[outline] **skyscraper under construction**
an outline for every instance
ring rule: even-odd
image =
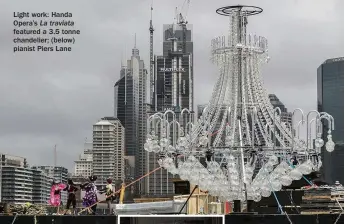
[[[163,55],[154,57],[154,90],[151,105],[151,110],[150,114],[154,114],[156,112],[163,112],[170,110],[178,112],[186,108],[193,113],[194,100],[193,81],[193,52],[192,29],[192,24],[175,24],[163,25]],[[174,177],[165,170],[161,169],[148,177],[145,181],[145,185],[142,194],[160,196],[166,196],[174,193],[174,188],[172,180]],[[155,153],[149,153],[146,157],[146,173],[159,167],[157,160],[159,159]]]
[[[154,95],[152,104],[154,111],[164,111],[169,109],[176,111],[186,108],[192,111],[193,109],[193,55],[192,29],[192,25],[188,24],[184,30],[179,24],[174,24],[172,25],[164,25],[163,40],[163,56],[155,56],[155,66]]]

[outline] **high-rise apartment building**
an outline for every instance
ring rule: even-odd
[[[108,178],[110,178],[116,181],[120,181],[124,179],[124,129],[121,123],[117,118],[112,120],[102,120],[93,125],[93,148],[92,152],[93,158],[92,165],[93,175],[97,176],[96,185],[105,185]]]
[[[2,183],[2,195],[1,200],[3,202],[10,202],[16,204],[23,204],[27,202],[39,204],[47,204],[49,200],[50,196],[50,191],[53,178],[49,177],[44,171],[38,169],[34,169],[26,167],[4,166],[2,169],[1,175],[3,180]]]
[[[2,168],[2,167],[7,166],[26,167],[28,167],[28,166],[27,162],[25,158],[11,155],[4,154],[0,153],[0,172],[1,174]],[[2,197],[1,195],[2,193],[1,187],[2,189],[2,176],[0,175],[0,201]]]
[[[33,203],[40,204],[47,204],[50,198],[50,193],[53,180],[53,178],[49,176],[43,171],[39,169],[32,169],[33,177],[32,201]]]
[[[1,154],[1,167],[0,178],[1,176],[0,190],[1,194],[0,199],[1,202],[9,202],[17,204],[22,204],[27,202],[41,204],[47,204],[50,197],[50,190],[53,178],[47,175],[43,170],[35,168],[29,168],[25,158],[9,155]]]
[[[104,120],[108,121],[114,125],[115,127],[116,134],[117,140],[114,149],[115,167],[114,180],[120,183],[124,182],[125,176],[125,130],[119,119],[114,117],[105,117],[101,119]]]
[[[2,166],[2,202],[10,202],[16,204],[22,204],[28,202],[33,202],[33,172],[30,168],[10,166]]]
[[[335,129],[332,133],[332,138],[335,144],[335,150],[329,154],[325,149],[325,145],[322,149],[321,153],[323,164],[321,170],[324,181],[330,184],[334,184],[337,181],[344,185],[344,57],[338,58],[328,59],[317,68],[317,94],[318,112],[326,112],[333,116],[335,123]],[[328,126],[326,125],[323,128],[324,133],[323,134],[324,142],[327,143],[327,136]],[[324,124],[327,124],[326,120]]]

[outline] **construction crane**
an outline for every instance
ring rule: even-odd
[[[153,1],[152,0],[151,8],[151,12],[150,25],[149,29],[150,33],[150,99],[151,105],[154,105],[154,70],[154,64],[155,64],[153,56],[153,34],[154,30],[152,22],[153,3]]]
[[[190,0],[185,0],[185,2],[183,4],[179,13],[178,12],[176,16],[177,22],[177,24],[181,26],[183,31],[182,34],[182,51],[185,55],[186,51],[186,40],[187,22],[188,24],[187,17],[188,11],[190,3]],[[185,7],[186,5],[186,9],[184,13],[183,10]]]

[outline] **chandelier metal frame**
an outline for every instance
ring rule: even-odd
[[[245,200],[260,201],[262,197],[269,197],[272,192],[279,191],[282,187],[291,185],[292,181],[301,179],[303,175],[319,170],[322,164],[320,153],[324,143],[322,139],[323,128],[328,128],[328,140],[325,146],[326,150],[330,152],[334,150],[331,132],[334,128],[334,118],[327,113],[314,110],[305,114],[299,107],[292,112],[291,122],[282,122],[283,115],[279,107],[273,108],[269,100],[260,72],[260,67],[269,61],[268,50],[268,43],[266,38],[247,33],[248,16],[259,14],[264,10],[253,6],[230,6],[217,9],[217,14],[229,16],[230,22],[228,35],[215,38],[211,43],[212,60],[219,68],[219,76],[214,88],[209,104],[204,109],[201,117],[195,123],[193,118],[194,114],[187,109],[183,109],[179,114],[169,109],[163,113],[159,112],[149,117],[147,121],[147,140],[144,147],[149,153],[159,154],[160,158],[157,162],[172,174],[195,185],[224,201]],[[306,136],[304,140],[300,131],[301,127],[306,128]],[[298,112],[301,120],[296,119]]]

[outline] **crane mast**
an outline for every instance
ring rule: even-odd
[[[154,105],[154,85],[154,63],[155,65],[153,54],[153,34],[154,30],[152,22],[152,14],[153,8],[151,4],[151,15],[149,31],[150,31],[150,101],[151,105]]]
[[[185,55],[186,51],[186,30],[187,30],[186,26],[186,22],[181,24],[182,25],[183,33],[183,39],[182,46],[183,52]]]
[[[186,40],[187,24],[188,22],[186,17],[187,17],[188,10],[189,8],[190,0],[185,0],[185,1],[180,11],[177,16],[177,24],[181,26],[182,28],[182,51],[185,55],[186,51]],[[187,2],[187,11],[186,9],[185,14],[183,17],[183,13],[182,11],[184,7],[186,2]]]

